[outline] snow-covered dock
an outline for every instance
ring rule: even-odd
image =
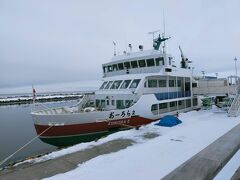
[[[163,178],[163,180],[182,179],[197,179],[201,180],[206,179],[213,179],[217,174],[240,148],[240,124],[239,124],[227,133],[215,141],[197,154],[187,161],[180,166],[175,170]]]
[[[165,176],[198,153],[211,144],[216,144],[228,147],[224,149],[220,147],[215,150],[214,158],[220,152],[224,151],[224,156],[228,156],[233,152],[228,149],[235,149],[240,146],[239,142],[240,136],[239,132],[240,126],[240,120],[236,117],[229,117],[224,113],[216,113],[212,110],[200,111],[193,111],[186,113],[179,114],[179,119],[184,122],[177,126],[170,128],[155,126],[152,124],[142,127],[138,130],[133,129],[116,133],[103,138],[96,142],[83,143],[75,146],[52,153],[36,159],[26,161],[26,162],[11,169],[6,169],[0,172],[0,179],[13,179],[17,177],[19,179],[38,179],[48,177],[51,179],[138,179],[159,179]],[[231,167],[227,174],[220,175],[226,179],[230,179],[239,166],[239,160],[238,163],[234,163]],[[230,136],[226,135],[234,127],[239,129]],[[217,138],[221,137],[226,138],[223,142]],[[83,152],[93,154],[90,156],[84,155]],[[224,143],[226,142],[230,143],[229,146]],[[50,170],[55,173],[49,173]],[[240,158],[239,155],[235,158]]]

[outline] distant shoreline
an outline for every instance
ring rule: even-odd
[[[82,95],[71,95],[73,96],[57,97],[41,98],[35,100],[36,103],[53,102],[61,101],[74,100],[78,99],[82,97]],[[11,105],[17,105],[28,104],[32,104],[33,102],[33,100],[31,99],[22,99],[18,98],[20,99],[14,100],[0,101],[0,106]]]

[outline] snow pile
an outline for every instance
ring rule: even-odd
[[[128,138],[135,140],[136,144],[125,149],[117,152],[99,156],[88,161],[83,164],[79,164],[79,167],[66,173],[57,175],[50,178],[49,179],[111,179],[159,179],[163,177],[194,155],[224,134],[239,123],[238,118],[231,118],[224,114],[217,114],[210,111],[194,111],[180,114],[179,119],[183,121],[183,123],[177,126],[170,128],[154,126],[153,124],[143,127],[139,131],[134,130],[119,132],[102,139],[97,142],[93,142],[77,145],[67,149],[52,153],[35,161],[41,161],[45,159],[58,157],[64,154],[69,153],[95,145],[119,138]],[[161,135],[153,139],[144,139],[143,135],[148,132],[154,132]]]

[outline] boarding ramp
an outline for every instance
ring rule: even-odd
[[[228,115],[231,116],[237,117],[240,113],[240,83],[238,83],[238,85],[236,89],[236,94],[233,100],[233,102],[232,102],[230,107],[228,111]]]

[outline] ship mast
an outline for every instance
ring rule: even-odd
[[[165,38],[165,16],[163,11],[163,23],[164,33],[163,31],[162,36],[162,38],[160,33],[158,37],[159,38],[155,38],[154,34],[158,32],[161,30],[159,30],[148,32],[148,34],[152,34],[153,38],[153,47],[155,50],[159,50],[161,43],[164,42],[163,47],[162,46],[163,52],[164,55],[166,52],[166,43],[165,41],[169,39],[171,37]]]
[[[163,9],[163,25],[164,31],[162,36],[163,36],[164,39],[165,35],[165,13]],[[163,50],[163,54],[167,53],[166,52],[166,43],[164,40]]]
[[[117,42],[113,41],[114,49],[114,56],[116,56],[116,43]]]

